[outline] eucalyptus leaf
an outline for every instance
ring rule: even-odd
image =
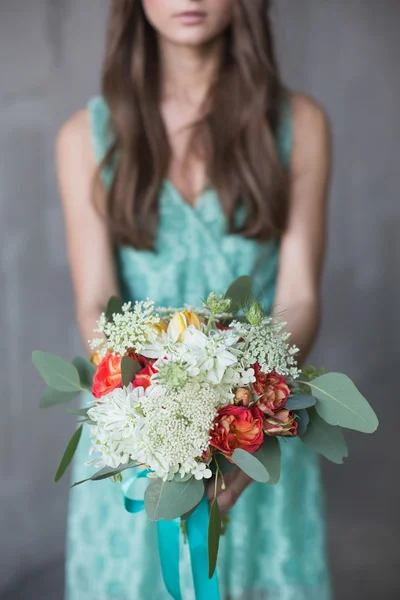
[[[342,432],[340,428],[335,426],[330,425],[323,420],[313,407],[309,412],[310,421],[305,434],[300,437],[301,441],[312,450],[322,455],[333,463],[339,464],[343,464],[343,459],[348,457],[348,448]]]
[[[241,449],[235,449],[232,456],[234,463],[250,477],[254,480],[261,483],[266,483],[270,480],[270,476],[267,470],[261,461],[253,455]]]
[[[343,374],[337,373],[328,373],[308,383],[312,390],[313,394],[318,401],[316,409],[321,418],[331,425],[338,425],[350,429],[366,433],[372,433],[378,428],[378,420],[374,411],[368,402],[358,390],[350,378]]]
[[[75,409],[67,410],[67,413],[73,415],[84,417],[87,417],[87,415],[89,408],[83,408],[81,409]]]
[[[241,276],[234,281],[229,287],[225,294],[225,298],[231,299],[231,306],[230,310],[234,312],[239,309],[246,305],[252,298],[252,282],[251,277],[247,276]]]
[[[48,386],[58,391],[67,392],[75,392],[84,391],[81,385],[78,371],[75,366],[58,356],[44,352],[38,351],[34,351],[32,355],[33,364],[42,376]]]
[[[235,465],[227,459],[224,455],[220,453],[216,453],[213,458],[213,460],[210,467],[213,473],[215,473],[217,469],[217,465],[220,472],[224,475],[228,474],[235,469]]]
[[[79,443],[81,437],[83,426],[81,425],[74,433],[69,442],[60,463],[53,481],[57,482],[60,480],[71,462]]]
[[[72,360],[72,364],[77,368],[79,374],[81,386],[91,392],[93,381],[93,377],[96,371],[96,366],[91,363],[88,359],[81,356],[77,356]]]
[[[307,395],[291,395],[286,402],[284,408],[288,410],[296,410],[309,408],[315,405],[317,401],[314,397],[306,394]]]
[[[263,464],[269,475],[269,479],[268,484],[272,485],[277,484],[280,478],[281,470],[281,450],[279,440],[275,437],[271,437],[265,436],[264,442],[261,448],[253,455]]]
[[[140,364],[129,356],[124,356],[122,359],[121,364],[122,383],[126,388],[133,380],[135,375],[143,369]]]
[[[70,392],[65,392],[61,391],[48,387],[43,394],[39,403],[40,408],[46,408],[53,405],[58,405],[68,403],[72,401],[77,395],[78,391]]]
[[[122,310],[123,302],[120,298],[114,296],[109,299],[105,313],[107,321],[111,321],[113,317],[114,314],[122,314]]]
[[[188,473],[183,477],[178,473],[176,473],[173,480],[179,483],[185,483],[194,476],[192,475],[194,474]]]
[[[210,512],[208,530],[208,554],[209,570],[208,577],[211,579],[215,571],[217,560],[221,530],[221,515],[216,497],[212,504]]]
[[[184,483],[179,483],[175,481],[164,481],[160,479],[151,482],[147,488],[144,497],[145,507],[147,514],[152,521],[157,521],[161,519],[168,520],[172,520],[186,514],[200,502],[204,494],[204,484],[202,480],[197,480],[193,477],[188,481]]]
[[[134,461],[125,465],[121,465],[116,468],[109,467],[105,467],[95,473],[90,477],[86,479],[74,483],[71,487],[75,487],[89,481],[98,481],[110,478],[123,472],[129,469],[136,467],[137,465]]]
[[[301,410],[296,410],[296,414],[298,418],[297,421],[298,424],[297,435],[300,436],[304,435],[307,429],[310,420],[308,412],[306,409],[299,409]]]

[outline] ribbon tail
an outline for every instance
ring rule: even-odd
[[[209,509],[207,497],[205,496],[191,516],[187,519],[186,523],[189,547],[190,552],[196,600],[220,600],[220,596],[217,576],[216,571],[210,580],[208,576],[208,529]]]
[[[163,579],[168,592],[174,600],[182,600],[180,585],[179,563],[180,555],[180,519],[176,519],[172,521],[165,521],[161,520],[157,522],[159,554]]]

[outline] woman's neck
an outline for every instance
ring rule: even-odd
[[[223,41],[222,37],[210,43],[200,47],[180,46],[162,38],[159,39],[162,81],[162,99],[167,100],[172,97],[186,103],[199,106],[204,102],[215,79],[219,69],[223,48]]]

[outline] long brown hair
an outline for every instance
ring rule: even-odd
[[[288,208],[286,176],[277,151],[276,138],[282,102],[282,89],[274,51],[269,11],[271,0],[235,0],[233,21],[226,32],[225,51],[216,83],[210,91],[209,109],[196,126],[196,139],[201,139],[209,183],[216,189],[231,231],[262,240],[277,236],[285,230]],[[106,213],[112,239],[116,245],[130,245],[140,249],[153,249],[158,220],[158,197],[160,188],[169,168],[171,152],[166,131],[160,111],[160,85],[157,34],[147,20],[140,0],[112,0],[109,21],[102,81],[103,94],[110,110],[110,125],[114,142],[100,168],[116,165],[115,176],[107,194]],[[234,223],[238,204],[244,204],[247,219],[242,224]]]

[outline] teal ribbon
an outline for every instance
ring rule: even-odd
[[[208,523],[209,511],[207,498],[205,495],[195,511],[186,519],[187,536],[191,560],[193,580],[196,600],[220,600],[218,581],[216,571],[211,579],[208,578]],[[170,521],[159,520],[157,524],[159,554],[163,579],[168,592],[174,600],[182,600],[179,571],[180,543],[181,532],[180,527],[180,518]],[[142,493],[136,491],[140,479],[146,479],[149,471],[141,471],[132,478],[123,482],[124,504],[127,511],[133,514],[141,512],[144,508],[144,501],[141,497]],[[139,499],[135,496],[140,495]]]

